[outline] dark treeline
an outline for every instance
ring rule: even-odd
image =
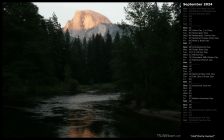
[[[157,3],[139,2],[134,3],[129,3],[125,9],[126,15],[126,19],[130,21],[135,27],[130,29],[131,31],[131,37],[123,36],[117,45],[113,61],[114,65],[115,75],[119,84],[129,92],[125,97],[125,101],[130,102],[136,107],[157,108],[171,108],[180,109],[181,99],[181,53],[181,42],[180,7],[180,3],[175,3],[170,6],[167,3],[163,4],[161,8],[158,8]]]
[[[68,67],[71,72],[69,77],[73,79],[74,79],[78,80],[80,84],[89,84],[104,83],[111,82],[111,80],[112,74],[110,65],[111,57],[112,38],[108,31],[105,39],[99,34],[94,35],[88,40],[87,41],[85,37],[82,41],[78,38],[72,39],[70,44],[68,57],[71,57],[69,58]],[[67,30],[66,33],[68,37],[69,35],[68,31]]]
[[[128,33],[120,35],[117,33],[113,40],[109,33],[104,37],[98,34],[93,36],[89,39],[71,38],[68,31],[63,32],[55,14],[49,19],[44,19],[38,13],[38,9],[33,3],[3,3],[3,52],[3,94],[14,97],[21,97],[21,95],[38,95],[61,92],[68,90],[76,90],[79,84],[114,83],[121,89],[125,90],[125,94],[123,99],[126,104],[135,102],[137,107],[176,108],[180,105],[181,79],[181,55],[180,12],[180,4],[175,3],[170,6],[165,3],[160,10],[156,3],[129,3],[125,10],[127,19],[131,22],[133,26],[123,25]]]
[[[68,82],[65,76],[66,74],[66,68],[68,49],[68,41],[63,32],[55,14],[49,19],[43,19],[43,17],[38,14],[38,8],[34,4],[30,3],[3,3],[2,7],[3,19],[3,46],[2,50],[3,58],[3,94],[8,95],[18,96],[25,95],[32,95],[39,94],[46,91],[48,93],[60,92],[65,89],[69,88],[69,84],[64,82]],[[75,84],[77,81],[72,81],[71,83]]]
[[[104,39],[100,34],[94,35],[89,39],[71,38],[67,30],[65,34],[57,20],[57,17],[54,13],[50,19],[43,19],[38,13],[38,8],[31,3],[3,3],[3,67],[3,90],[6,95],[14,94],[13,96],[27,93],[32,95],[37,94],[42,94],[42,92],[61,92],[65,90],[75,90],[78,84],[91,84],[112,82],[111,81],[112,74],[110,65],[111,57],[112,38],[108,31]]]

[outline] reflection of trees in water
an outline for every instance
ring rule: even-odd
[[[110,126],[109,126],[107,121],[105,120],[100,119],[96,117],[97,114],[105,117],[105,107],[102,111],[96,110],[100,108],[102,109],[102,106],[96,105],[98,106],[94,106],[94,107],[90,105],[89,107],[88,105],[88,109],[82,109],[72,110],[68,112],[68,116],[67,123],[69,129],[67,130],[66,135],[69,137],[75,138],[80,137],[84,138],[89,137],[113,137],[113,131],[111,131]]]
[[[96,134],[97,134],[98,137],[114,137],[114,131],[111,130],[111,126],[106,124],[108,124],[108,122],[104,121],[100,120],[102,121],[95,121],[91,124],[90,129]]]
[[[83,137],[81,138],[88,137],[96,137],[96,134],[91,131],[91,130],[86,127],[80,127],[78,128],[73,128],[68,130],[68,136],[71,137],[81,137],[79,138]]]
[[[96,137],[96,134],[88,128],[92,123],[95,117],[94,116],[93,112],[92,112],[85,110],[74,110],[69,112],[68,121],[68,125],[71,126],[67,133],[69,137]]]

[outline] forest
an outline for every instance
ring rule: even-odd
[[[3,3],[2,8],[2,68],[2,76],[3,80],[2,91],[3,98],[8,100],[19,99],[23,99],[28,97],[45,96],[63,95],[65,91],[72,91],[73,95],[79,92],[79,86],[109,83],[113,84],[116,88],[125,93],[121,96],[123,104],[130,104],[135,102],[137,108],[145,108],[180,109],[181,103],[181,64],[182,60],[181,53],[181,30],[180,13],[181,15],[180,3],[173,3],[172,5],[164,4],[159,8],[156,3],[138,2],[130,3],[125,8],[126,18],[132,25],[123,22],[119,25],[125,33],[120,35],[118,32],[113,40],[108,31],[105,39],[99,34],[94,35],[89,39],[71,38],[68,31],[64,32],[59,23],[56,15],[54,13],[50,19],[44,19],[38,12],[38,7],[30,2],[22,3]]]

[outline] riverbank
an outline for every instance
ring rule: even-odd
[[[141,115],[152,117],[155,117],[171,121],[175,121],[180,122],[181,120],[181,112],[170,110],[151,110],[143,108],[141,109],[133,112],[140,114]]]
[[[124,105],[124,108],[130,111],[131,112],[133,112],[140,115],[148,117],[153,117],[162,119],[171,121],[180,122],[181,120],[181,113],[180,111],[172,110],[155,109],[140,108],[136,108],[131,105]]]

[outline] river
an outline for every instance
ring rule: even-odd
[[[13,135],[23,137],[53,137],[66,138],[95,137],[99,138],[110,137],[153,137],[161,133],[164,134],[179,134],[179,123],[160,119],[156,118],[151,118],[138,115],[131,112],[127,110],[122,110],[120,106],[115,107],[119,100],[120,93],[110,93],[100,94],[95,91],[87,91],[89,92],[73,95],[57,96],[50,98],[41,100],[34,108],[26,108],[24,113],[12,111],[12,110],[7,113],[9,117],[5,120],[9,120],[7,126],[6,135]],[[17,117],[13,116],[17,114]]]

